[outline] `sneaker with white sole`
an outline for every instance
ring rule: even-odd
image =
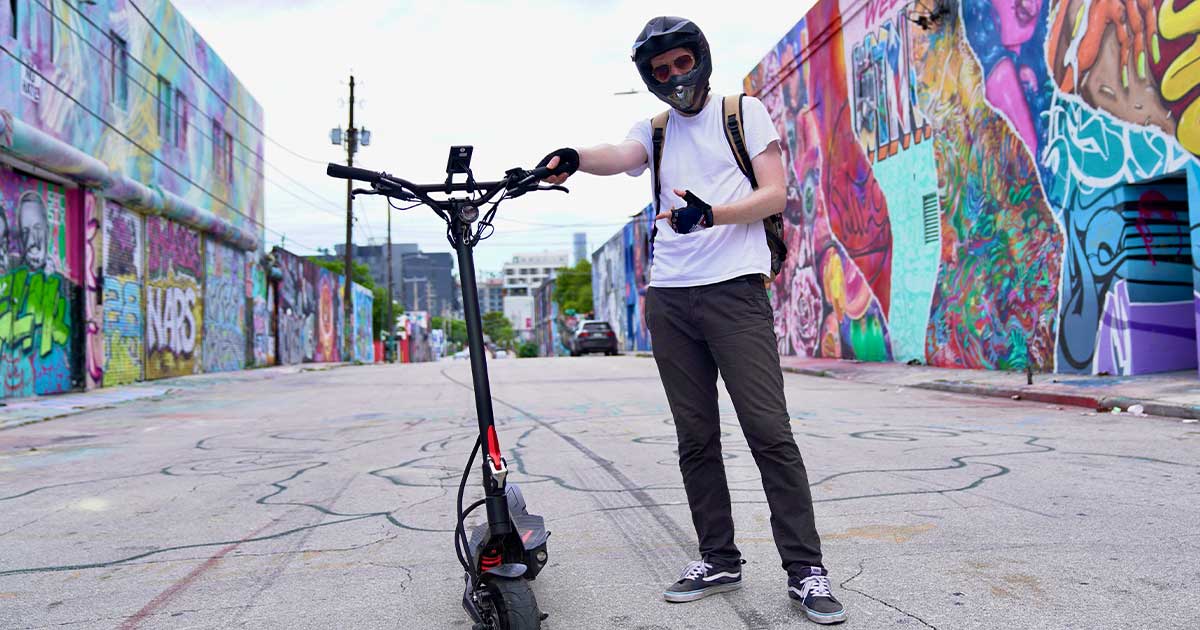
[[[833,596],[827,571],[821,567],[809,567],[797,573],[790,573],[788,581],[788,594],[794,604],[803,609],[809,620],[819,624],[837,624],[846,621],[846,612],[844,606]]]
[[[740,565],[743,561],[731,568],[722,567],[717,568],[701,559],[691,563],[685,568],[678,581],[666,589],[662,597],[668,602],[680,603],[694,601],[713,594],[741,589],[741,572]]]

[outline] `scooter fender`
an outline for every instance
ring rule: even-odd
[[[528,569],[527,565],[520,563],[506,563],[494,568],[485,570],[484,574],[510,579],[516,579],[524,576]]]

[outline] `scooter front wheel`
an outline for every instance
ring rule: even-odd
[[[542,615],[528,581],[524,579],[509,579],[497,578],[489,581],[495,597],[495,610],[499,624],[499,630],[541,630]]]

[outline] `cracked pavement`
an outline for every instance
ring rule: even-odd
[[[354,367],[221,382],[0,432],[0,628],[470,628],[459,602],[463,580],[452,547],[454,493],[477,431],[467,362],[447,360],[437,364]],[[1194,586],[1200,579],[1200,429],[1172,419],[1084,414],[1037,404],[895,388],[789,374],[784,376],[795,434],[807,463],[827,564],[854,628],[1200,628]],[[548,518],[550,563],[533,586],[551,629],[793,628],[810,625],[789,604],[756,469],[723,389],[724,450],[740,547],[747,561],[744,589],[689,604],[666,605],[658,594],[697,553],[676,461],[674,431],[652,360],[631,357],[497,360],[489,364],[502,447],[533,511]]]

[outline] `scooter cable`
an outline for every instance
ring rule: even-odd
[[[481,448],[482,437],[478,437],[472,450],[461,479],[457,496],[457,508],[458,520],[455,533],[455,548],[460,562],[466,571],[471,572],[471,567],[466,557],[469,545],[465,535],[464,521],[469,511],[463,512],[463,498],[470,471],[477,455]]]

